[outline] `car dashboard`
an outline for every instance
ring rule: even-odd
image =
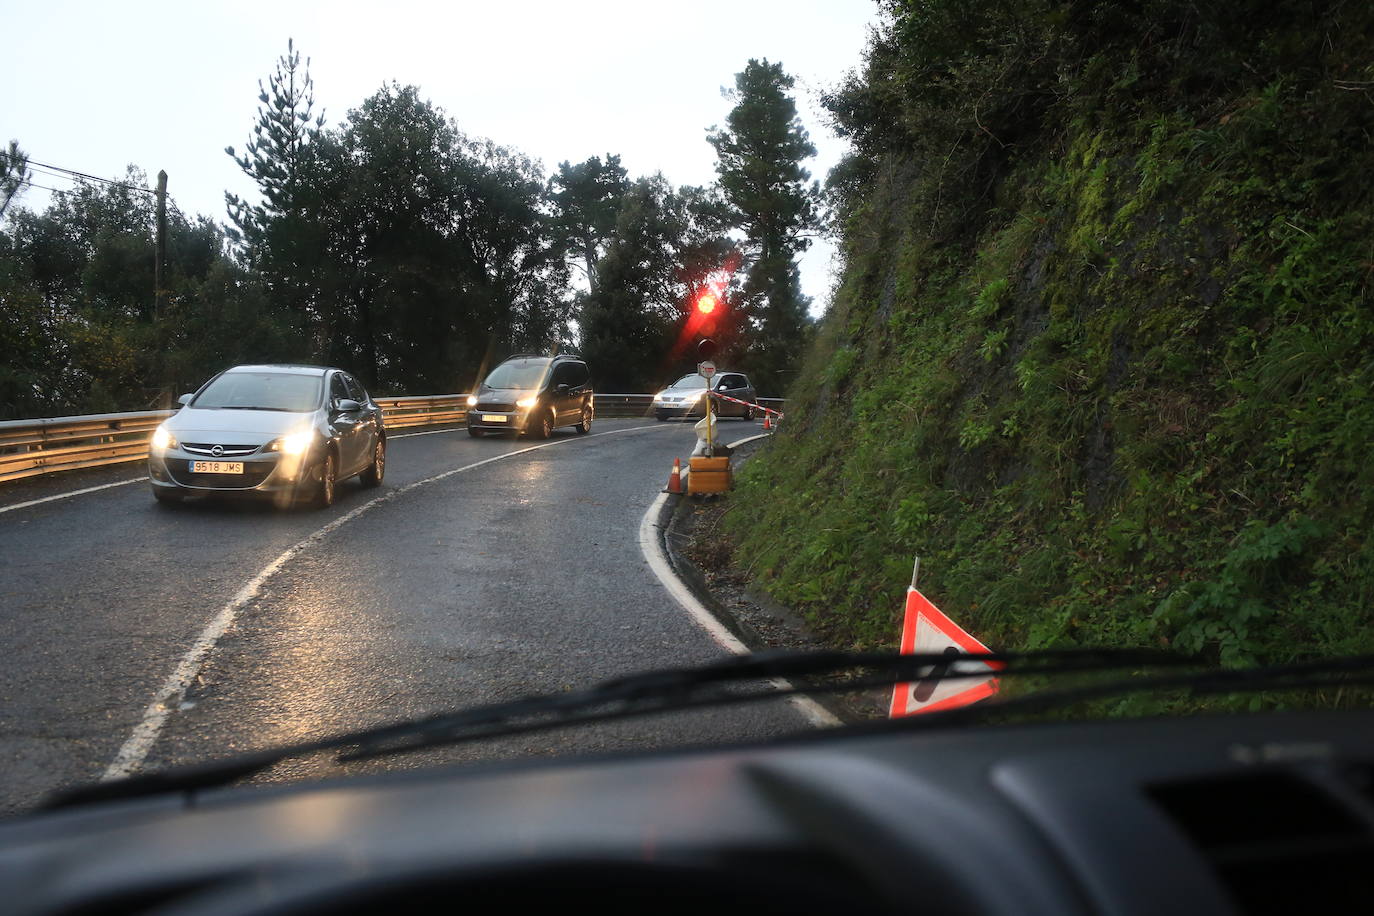
[[[0,824],[0,890],[8,913],[319,913],[431,908],[589,907],[591,912],[825,912],[1136,914],[1313,912],[1374,897],[1374,712],[1354,711],[1039,724],[953,729],[871,729],[819,733],[772,744],[409,772],[312,785],[231,788],[38,812]]]

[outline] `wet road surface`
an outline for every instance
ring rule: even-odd
[[[562,429],[546,444],[523,439],[470,439],[462,430],[392,438],[386,480],[380,491],[347,481],[331,509],[283,511],[258,503],[199,501],[169,508],[154,503],[135,466],[9,489],[0,495],[0,645],[0,772],[0,814],[22,811],[53,789],[98,779],[147,722],[148,707],[216,616],[230,608],[232,621],[199,658],[192,678],[138,750],[136,768],[161,767],[478,704],[586,686],[611,676],[718,659],[725,653],[670,598],[641,556],[637,530],[675,458],[689,455],[694,437],[688,424],[605,419],[587,437]],[[541,733],[356,764],[347,771],[409,768],[450,762],[641,749],[762,737],[803,727],[791,707],[763,705]],[[311,758],[281,764],[258,781],[313,779],[345,772],[330,760]],[[8,511],[5,507],[56,493],[131,479],[137,482]],[[743,437],[755,424],[739,423],[727,431]]]

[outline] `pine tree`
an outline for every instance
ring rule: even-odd
[[[801,294],[795,258],[809,247],[808,234],[819,226],[817,207],[819,188],[801,163],[816,152],[798,117],[790,92],[795,82],[778,63],[751,59],[736,77],[734,90],[727,95],[736,102],[723,129],[712,129],[707,138],[718,154],[717,171],[722,191],[746,237],[748,258],[741,306],[752,327],[752,339],[746,361],[763,389],[781,392],[787,367],[797,360],[805,340],[808,300]]]
[[[242,155],[237,155],[232,145],[224,150],[259,187],[265,203],[253,205],[233,194],[225,192],[229,215],[237,231],[231,233],[232,237],[246,241],[250,246],[261,242],[261,234],[268,219],[295,211],[308,144],[318,138],[324,122],[323,112],[312,122],[314,104],[313,81],[308,72],[309,58],[302,66],[300,53],[295,51],[293,40],[288,39],[288,53],[279,59],[266,87],[259,81],[259,108],[253,139],[248,142]]]
[[[279,59],[266,87],[259,81],[259,107],[252,137],[240,156],[231,145],[224,150],[259,187],[261,203],[252,203],[226,191],[225,197],[231,223],[227,233],[249,265],[259,270],[275,304],[285,310],[295,331],[304,339],[314,339],[314,358],[322,351],[325,332],[320,300],[319,263],[322,242],[317,225],[302,215],[320,189],[320,182],[309,174],[315,163],[325,117],[314,117],[313,81],[308,72],[309,58],[304,61],[288,39],[288,53]]]
[[[8,145],[8,150],[0,153],[0,219],[3,217],[10,203],[31,175],[27,167],[29,156],[19,148],[17,140],[11,139]]]

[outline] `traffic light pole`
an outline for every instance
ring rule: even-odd
[[[687,489],[688,494],[712,494],[726,492],[732,485],[729,455],[719,458],[715,458],[714,441],[715,409],[712,404],[711,391],[717,369],[711,359],[715,351],[715,344],[710,338],[699,340],[697,348],[698,374],[706,381],[706,390],[703,395],[706,399],[705,412],[705,455],[694,455],[689,459],[690,473]]]
[[[705,405],[706,435],[706,453],[708,457],[714,457],[714,439],[712,399],[710,395],[716,366],[710,361],[715,352],[716,346],[713,340],[705,338],[698,342],[697,349],[698,361],[698,372],[706,381]]]
[[[710,395],[711,378],[707,378],[706,409],[707,433],[707,457],[714,457],[714,440],[712,399]]]

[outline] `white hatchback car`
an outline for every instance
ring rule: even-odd
[[[208,381],[198,392],[181,396],[182,408],[156,430],[151,440],[148,467],[153,495],[161,502],[178,501],[188,495],[218,493],[267,496],[284,505],[303,498],[325,507],[334,502],[336,483],[357,473],[366,486],[379,486],[384,476],[386,440],[382,411],[354,377],[337,368],[285,365],[249,365],[228,369]]]

